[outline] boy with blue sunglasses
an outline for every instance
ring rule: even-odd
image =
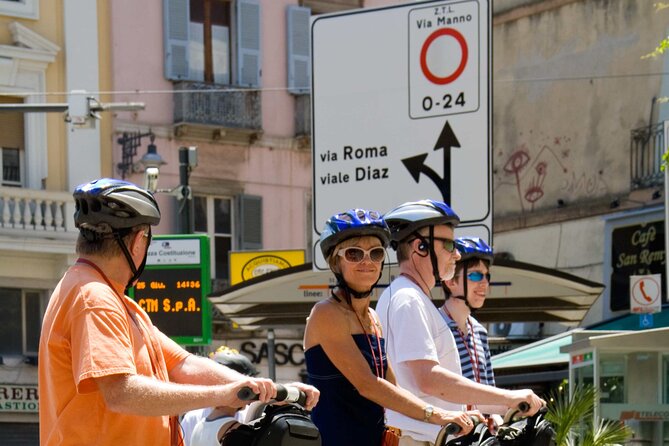
[[[463,376],[480,383],[495,386],[495,381],[490,356],[487,330],[472,315],[472,311],[482,307],[488,294],[490,283],[490,276],[489,269],[493,259],[493,251],[483,239],[472,237],[458,237],[455,243],[461,257],[456,264],[455,274],[452,279],[441,282],[447,300],[439,310],[453,334],[458,349]]]

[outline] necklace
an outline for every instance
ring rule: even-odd
[[[377,361],[373,346],[372,347],[371,341],[360,318],[357,313],[358,312],[353,311],[357,318],[364,333],[368,343],[373,360],[377,377],[384,378],[383,359],[381,349],[381,345],[379,333],[375,323],[372,323],[373,331],[377,341],[377,346],[379,358],[378,363]],[[373,321],[371,311],[368,307],[368,313],[371,321]]]

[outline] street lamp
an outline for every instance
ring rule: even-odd
[[[178,213],[178,232],[184,234],[191,234],[194,230],[194,216],[192,195],[192,191],[189,184],[189,179],[192,169],[197,166],[197,147],[193,146],[179,148],[179,166],[180,184],[176,187],[172,189],[157,189],[160,171],[160,167],[165,164],[161,157],[156,151],[156,146],[151,143],[148,147],[147,152],[138,163],[144,166],[145,188],[153,193],[165,193],[174,196],[177,200],[179,204]]]
[[[150,137],[150,142],[147,148],[147,152],[138,163],[144,167],[145,173],[148,168],[160,168],[165,162],[157,152],[156,144],[154,144],[155,136],[151,131],[143,134],[139,132],[132,133],[124,132],[121,137],[117,139],[117,143],[121,145],[122,151],[122,155],[121,162],[117,163],[117,168],[121,174],[122,179],[125,179],[128,174],[140,171],[138,167],[134,162],[134,158],[137,154],[137,150],[141,145],[142,138],[146,137]],[[147,184],[147,189],[154,191],[157,186],[157,182],[152,188]]]
[[[122,147],[122,161],[116,165],[124,179],[126,174],[140,171],[139,165],[144,168],[145,188],[153,193],[166,193],[175,197],[179,203],[178,214],[178,229],[181,234],[191,234],[194,230],[194,217],[192,191],[189,185],[189,179],[192,169],[198,165],[197,154],[197,147],[193,146],[185,147],[179,147],[179,172],[180,184],[172,189],[158,189],[158,183],[161,165],[167,164],[157,152],[157,148],[154,143],[155,135],[150,131],[146,133],[124,133],[117,141]],[[134,163],[133,159],[137,154],[137,148],[141,146],[141,139],[146,136],[150,137],[150,143],[147,147],[147,151],[138,162]]]
[[[145,188],[152,192],[156,192],[158,184],[159,172],[160,167],[166,163],[157,152],[156,146],[154,143],[155,136],[151,134],[151,142],[147,148],[147,152],[142,157],[139,162],[144,168],[145,176]]]

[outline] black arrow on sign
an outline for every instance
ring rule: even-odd
[[[451,189],[450,185],[451,163],[451,148],[455,147],[460,148],[460,144],[447,120],[437,140],[433,150],[444,149],[443,167],[444,177],[440,177],[435,171],[424,163],[428,155],[427,153],[421,154],[401,160],[413,178],[418,184],[421,173],[425,174],[437,187],[440,191],[444,202],[451,205]]]

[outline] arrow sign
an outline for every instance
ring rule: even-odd
[[[425,164],[428,154],[426,153],[407,158],[401,160],[413,178],[416,183],[419,183],[421,173],[425,174],[437,187],[440,191],[444,202],[451,205],[451,189],[450,185],[451,163],[451,148],[455,147],[460,148],[460,144],[451,127],[447,120],[436,142],[433,150],[444,149],[443,168],[443,178],[438,175],[434,170]]]

